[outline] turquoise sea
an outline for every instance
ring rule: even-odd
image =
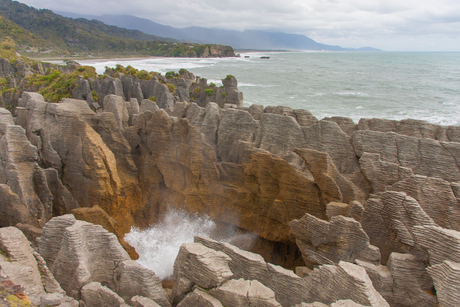
[[[155,58],[120,60],[79,61],[82,64],[95,66],[100,74],[106,65],[112,67],[118,63],[150,71],[165,72],[185,68],[197,75],[217,84],[229,74],[236,76],[239,89],[243,92],[245,104],[282,105],[310,110],[316,117],[343,116],[350,117],[356,122],[361,118],[374,118],[401,119],[410,118],[426,120],[432,123],[447,125],[460,125],[460,53],[358,52],[243,52],[239,58],[213,58],[201,59],[179,58]],[[269,59],[261,59],[260,56],[269,56]]]

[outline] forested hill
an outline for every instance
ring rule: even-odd
[[[0,15],[0,42],[6,41],[9,46],[15,45],[15,49],[23,53],[34,56],[40,53],[44,54],[53,55],[59,55],[68,54],[68,52],[59,48],[55,45],[49,40],[46,40],[39,36],[28,31],[9,20]],[[0,54],[1,57],[1,51]]]
[[[43,9],[39,10],[16,1],[8,0],[0,0],[0,14],[4,17],[36,35],[52,43],[59,49],[65,50],[75,55],[104,55],[108,56],[139,55],[180,56],[202,56],[207,46],[195,44],[184,44],[172,39],[146,34],[137,30],[130,30],[108,25],[96,20],[77,19],[67,18],[56,14],[49,10]]]

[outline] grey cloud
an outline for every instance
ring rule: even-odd
[[[358,47],[378,43],[373,47],[394,50],[411,36],[411,47],[416,48],[426,46],[426,39],[435,40],[440,37],[438,46],[449,44],[448,48],[456,47],[460,52],[460,43],[443,40],[447,37],[460,42],[460,3],[456,0],[373,0],[260,0],[229,0],[225,1],[205,0],[200,1],[184,0],[168,1],[150,0],[116,1],[100,0],[71,2],[58,0],[24,0],[27,4],[35,7],[97,15],[108,14],[129,14],[176,27],[197,26],[239,30],[252,29],[280,31],[306,35],[322,43],[339,44],[345,47]]]

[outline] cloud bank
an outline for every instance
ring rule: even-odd
[[[189,0],[162,1],[154,0],[133,0],[128,2],[124,0],[83,0],[70,2],[55,0],[26,0],[19,1],[36,8],[45,8],[53,10],[94,15],[112,14],[117,15],[126,14],[149,19],[157,23],[179,27],[198,26],[212,28],[240,30],[266,30],[299,34],[305,35],[321,43],[339,45],[343,47],[358,47],[369,46],[391,51],[460,51],[460,1],[456,0],[377,0],[373,1],[363,0],[239,0],[216,1],[212,0],[193,1]]]

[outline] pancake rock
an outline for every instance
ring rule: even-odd
[[[243,251],[234,246],[203,237],[195,237],[198,246],[206,245],[210,250],[216,250],[229,257],[228,266],[233,274],[232,279],[226,281],[219,286],[209,290],[208,294],[220,300],[225,305],[231,300],[240,301],[243,306],[249,297],[247,294],[254,280],[260,282],[261,291],[267,295],[264,300],[267,306],[274,306],[269,301],[274,302],[270,299],[272,291],[275,300],[283,306],[291,306],[302,303],[322,302],[326,304],[330,304],[343,299],[348,299],[365,306],[390,306],[374,288],[371,281],[363,268],[347,262],[340,262],[336,265],[324,265],[314,269],[310,274],[302,279],[290,271],[274,265],[267,263],[258,255]],[[175,266],[182,266],[183,261],[189,257],[177,257]],[[195,272],[182,270],[181,276],[194,276]],[[188,289],[192,289],[195,284],[189,277]],[[208,259],[207,263],[212,265],[212,261]],[[232,299],[228,299],[229,294]]]
[[[136,168],[129,155],[123,155],[123,148],[126,154],[129,150],[129,146],[116,125],[109,125],[107,120],[102,119],[88,107],[86,103],[80,100],[65,99],[60,104],[47,104],[41,97],[25,94],[20,102],[17,123],[24,127],[31,143],[37,147],[41,164],[50,166],[56,169],[64,185],[69,187],[71,193],[81,207],[90,207],[97,204],[117,220],[121,231],[125,232],[134,223],[130,214],[125,214],[140,205],[140,193],[137,183]],[[110,132],[101,136],[95,130],[101,121],[106,126],[106,130]],[[109,146],[114,150],[110,151]]]
[[[366,260],[372,262],[380,263],[380,254],[379,249],[369,244],[369,238],[362,228],[360,223],[353,218],[345,217],[341,215],[332,217],[330,222],[319,219],[307,213],[302,219],[290,221],[291,230],[302,253],[306,263],[323,264],[333,264],[342,261],[353,262],[357,259]]]
[[[94,282],[105,285],[126,301],[137,295],[151,298],[161,306],[170,306],[157,276],[151,271],[142,267],[132,260],[117,240],[116,236],[98,225],[76,220],[73,215],[65,215],[53,219],[45,225],[39,245],[39,251],[56,279],[69,296],[85,300],[84,294],[81,290],[84,286]],[[90,292],[108,292],[96,285],[96,289]],[[94,284],[88,287],[93,288]]]
[[[78,306],[77,302],[66,296],[63,290],[48,269],[42,257],[32,249],[28,240],[20,230],[14,227],[5,227],[0,229],[0,248],[2,252],[0,255],[0,267],[3,278],[7,278],[16,284],[21,286],[25,289],[25,293],[30,299],[32,303],[38,305],[52,301],[58,305],[65,302],[69,303],[69,306]]]
[[[437,297],[441,306],[457,306],[460,302],[460,282],[460,264],[446,260],[442,263],[427,268],[428,272],[433,279],[436,289]]]

